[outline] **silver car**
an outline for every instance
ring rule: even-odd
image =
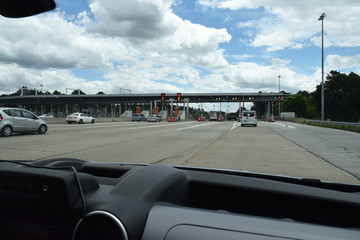
[[[44,134],[48,131],[48,127],[45,121],[38,117],[33,113],[29,111],[23,109],[13,108],[8,108],[2,107],[0,110],[0,132],[1,136],[5,136],[6,137],[10,136],[14,132],[37,132],[40,134]]]
[[[132,119],[132,121],[145,121],[146,119],[144,115],[142,114],[133,114]]]
[[[150,115],[147,119],[148,122],[160,122],[161,120],[161,118],[157,115]]]
[[[255,111],[250,110],[246,110],[242,112],[240,120],[241,124],[241,126],[248,125],[252,125],[256,127],[257,127],[257,116]]]

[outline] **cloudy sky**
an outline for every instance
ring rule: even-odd
[[[130,89],[134,93],[189,92],[277,92],[279,76],[281,76],[281,90],[295,93],[300,90],[313,91],[321,79],[321,21],[317,20],[324,11],[327,15],[324,21],[325,37],[325,72],[335,70],[347,73],[352,71],[359,74],[360,70],[360,4],[352,0],[295,0],[151,0],[55,0],[58,6],[54,11],[23,19],[8,19],[0,16],[0,94],[16,92],[22,86],[40,89],[51,92],[57,90],[64,92],[66,88],[79,89],[88,94],[94,94],[100,91],[110,94],[118,94],[120,88]]]

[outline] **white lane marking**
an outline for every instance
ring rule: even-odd
[[[170,123],[160,124],[152,125],[144,126],[140,126],[136,127],[128,128],[129,130],[140,129],[150,128],[161,127],[173,126],[174,125],[189,124],[189,122],[185,122],[181,123]]]
[[[112,123],[107,124],[101,123],[103,124],[96,123],[94,124],[86,124],[85,126],[80,124],[74,124],[57,126],[53,128],[52,128],[50,124],[51,130],[59,131],[57,130],[64,130],[81,129],[86,129],[93,128],[91,129],[98,128],[102,128],[119,127],[123,127],[130,124],[120,123],[121,124],[117,123],[118,124]],[[135,123],[129,123],[132,124],[137,124]]]
[[[211,124],[215,124],[213,123],[209,123],[205,124],[199,124],[192,126],[184,128],[177,129],[176,131],[179,131],[193,128],[206,126]]]
[[[274,122],[272,123],[268,123],[270,124],[279,126],[286,127],[293,129],[297,129],[298,128],[290,125],[289,125],[279,122]]]
[[[234,122],[234,123],[231,129],[230,130],[230,131],[238,127],[239,125],[239,123],[238,122]]]
[[[124,128],[129,127],[128,129],[132,130],[135,129],[149,128],[156,127],[162,127],[171,126],[176,124],[178,125],[183,124],[187,124],[190,122],[174,123],[166,123],[168,122],[154,124],[156,123],[146,123],[131,122],[127,123],[116,123],[90,124],[84,125],[86,126],[79,124],[72,124],[68,126],[60,126],[62,127],[51,128],[51,130],[57,131],[62,130],[83,129],[107,128],[111,128],[120,127]]]
[[[267,123],[270,124],[281,126],[286,127],[286,125],[282,123],[276,122],[272,122],[274,123]]]

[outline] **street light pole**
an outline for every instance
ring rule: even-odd
[[[279,120],[281,116],[280,117],[281,112],[280,108],[281,110],[280,106],[281,102],[279,100]],[[280,81],[281,75],[278,76],[279,80],[279,94],[280,92]]]
[[[321,120],[324,121],[324,42],[323,25],[323,21],[326,15],[324,12],[319,18],[318,20],[322,22],[322,76],[321,93]]]

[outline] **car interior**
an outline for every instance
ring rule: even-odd
[[[22,162],[2,161],[0,171],[0,203],[0,231],[3,239],[165,239],[169,240],[182,239],[360,239],[360,224],[357,219],[360,213],[360,195],[358,186],[328,183],[310,179],[303,179],[236,171],[175,166],[116,163],[98,163],[75,159],[47,159],[28,163]]]
[[[358,185],[330,183],[314,179],[306,179],[230,170],[148,164],[89,162],[85,160],[71,158],[42,159],[34,162],[18,161],[0,161],[0,239],[51,239],[65,239],[82,240],[96,239],[149,240],[160,239],[169,240],[186,239],[190,240],[243,239],[360,239],[360,190]],[[26,17],[56,8],[53,0],[12,0],[0,2],[0,14],[7,17]]]

